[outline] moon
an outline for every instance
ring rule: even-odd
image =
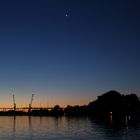
[[[69,11],[66,11],[65,13],[65,17],[69,17],[70,15]]]

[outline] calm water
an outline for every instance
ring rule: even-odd
[[[31,117],[23,116],[21,117],[0,117],[0,140],[113,140],[139,140],[140,138],[140,127],[139,123],[128,125],[127,124],[121,125],[115,125],[107,123],[102,122],[98,120],[91,119],[87,117],[83,118],[72,118],[62,117],[58,118],[52,117]]]

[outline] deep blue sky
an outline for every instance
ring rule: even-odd
[[[35,103],[38,104],[48,105],[58,104],[62,105],[71,104],[86,104],[90,101],[94,100],[97,96],[109,90],[114,89],[124,94],[133,92],[140,96],[140,61],[140,4],[139,0],[67,0],[22,0],[18,1],[12,0],[4,0],[0,2],[0,92],[2,105],[6,102],[12,103],[11,96],[14,92],[20,105],[28,104],[31,94],[35,92]]]

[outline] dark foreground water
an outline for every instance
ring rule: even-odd
[[[73,118],[61,117],[58,118],[54,117],[32,117],[23,116],[19,117],[0,117],[0,140],[139,140],[140,138],[140,125],[139,123],[129,124],[116,124],[106,123],[102,121],[96,119],[92,119],[87,117],[80,117],[76,118],[72,117]]]

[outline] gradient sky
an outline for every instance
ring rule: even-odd
[[[60,104],[61,106],[69,104],[73,105],[78,104],[88,104],[88,102],[94,100],[99,95],[113,89],[125,94],[133,92],[140,96],[140,13],[140,4],[139,0],[68,0],[4,0],[0,2],[0,106],[12,105],[12,94],[14,93],[16,97],[17,106],[24,106],[28,105],[33,92],[35,94],[34,105],[41,106],[51,106],[55,104]]]

